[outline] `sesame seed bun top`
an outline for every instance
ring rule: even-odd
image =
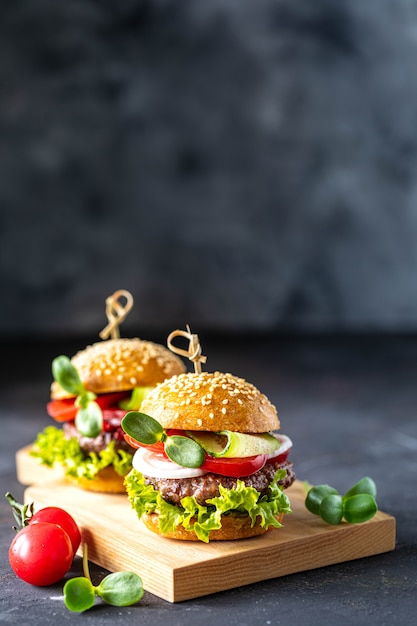
[[[148,414],[158,421],[165,429],[169,428],[186,430],[215,431],[228,430],[237,432],[258,433],[279,429],[280,425],[276,409],[264,394],[247,381],[228,373],[213,372],[215,373],[204,372],[200,373],[184,373],[177,375],[156,386],[145,398],[141,406],[141,412]]]
[[[153,386],[174,375],[185,371],[185,366],[182,360],[162,345],[136,338],[130,339],[121,338],[102,341],[91,345],[80,351],[70,359],[76,369],[86,389],[97,394],[128,390],[141,386]],[[70,397],[69,393],[63,390],[57,382],[53,382],[51,388],[51,398],[55,400]]]

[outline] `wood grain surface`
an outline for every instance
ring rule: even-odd
[[[237,541],[201,543],[165,539],[150,532],[138,519],[125,495],[110,495],[83,491],[58,478],[47,481],[43,472],[38,483],[36,472],[28,458],[28,449],[22,449],[16,456],[17,474],[23,484],[33,483],[25,491],[25,502],[34,501],[36,509],[48,505],[61,506],[71,513],[81,528],[83,540],[88,544],[89,560],[111,571],[130,570],[140,575],[147,591],[170,602],[182,601],[260,581],[386,552],[395,549],[395,518],[380,511],[368,523],[331,526],[307,511],[304,505],[305,490],[302,482],[298,481],[286,492],[290,499],[293,512],[284,518],[284,526],[259,537]]]

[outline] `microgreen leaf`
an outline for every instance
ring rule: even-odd
[[[168,436],[159,422],[150,416],[136,411],[131,411],[126,414],[122,420],[121,425],[124,431],[134,439],[145,445],[151,445],[160,441],[164,442],[164,446],[165,452],[170,460],[184,467],[194,468],[199,467],[203,464],[205,457],[205,453],[200,444],[190,438],[176,435]]]
[[[85,391],[84,385],[81,381],[77,371],[67,356],[62,355],[55,358],[52,363],[52,371],[55,381],[65,390],[74,395],[79,395]]]
[[[346,492],[345,495],[346,498],[354,495],[361,494],[368,494],[376,498],[377,493],[377,489],[375,483],[371,478],[366,476],[361,479]]]
[[[331,494],[338,495],[338,491],[334,488],[326,484],[318,485],[313,487],[308,491],[305,503],[306,508],[312,513],[318,515],[320,514],[320,506],[323,500],[326,496]]]
[[[130,411],[122,418],[121,426],[126,433],[138,441],[146,445],[151,445],[165,438],[164,428],[152,417],[140,412]]]
[[[110,574],[104,578],[96,589],[96,594],[99,596],[108,604],[116,606],[129,606],[137,602],[142,598],[144,591],[141,578],[136,573],[123,571]]]
[[[323,520],[330,524],[335,525],[339,524],[342,520],[343,516],[343,499],[341,495],[337,494],[328,494],[322,499],[320,506],[320,515]]]
[[[205,457],[204,449],[195,441],[187,437],[174,435],[167,437],[165,444],[165,451],[170,460],[184,467],[197,468],[203,464]]]
[[[95,400],[97,396],[93,392],[87,391],[84,390],[76,399],[75,402],[75,406],[81,408],[86,408],[90,402],[94,401]]]
[[[69,580],[65,583],[63,591],[64,593],[64,601],[65,605],[70,611],[77,612],[82,612],[92,607],[95,602],[95,590],[90,580],[84,577],[77,577]]]
[[[110,605],[117,606],[129,606],[139,601],[142,597],[144,593],[143,585],[140,576],[132,572],[117,572],[109,574],[102,580],[98,586],[93,585],[91,579],[88,564],[88,547],[86,543],[83,546],[83,570],[84,576],[72,578],[66,582],[63,589],[64,595],[64,603],[67,608],[74,612],[82,612],[94,606],[96,596],[98,596],[105,602]]]
[[[344,498],[343,515],[346,521],[352,523],[361,523],[369,520],[377,513],[377,505],[374,497],[369,494],[362,493]]]
[[[375,499],[377,491],[375,483],[371,478],[366,476],[353,485],[343,496],[339,494],[337,490],[327,484],[314,486],[309,489],[305,501],[305,505],[308,510],[313,513],[321,516],[323,520],[330,524],[339,524],[343,519],[347,522],[352,523],[360,523],[368,521],[376,514],[378,507]]]
[[[91,401],[84,407],[79,409],[75,418],[75,425],[78,431],[83,435],[87,437],[96,437],[101,433],[103,425],[103,417],[101,409],[97,403]]]

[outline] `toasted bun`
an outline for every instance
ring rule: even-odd
[[[121,338],[102,341],[89,346],[72,357],[71,361],[78,373],[86,389],[97,394],[129,390],[137,386],[154,386],[175,374],[179,374],[185,371],[185,366],[182,360],[162,345],[136,338],[130,339]],[[51,388],[51,396],[53,400],[71,397],[57,382],[53,382]]]
[[[127,493],[124,484],[124,477],[117,474],[113,467],[109,466],[99,471],[93,479],[89,479],[82,477],[74,477],[66,475],[64,480],[84,490],[96,492],[109,493]]]
[[[141,411],[153,417],[165,428],[188,430],[215,431],[226,430],[251,433],[260,433],[278,429],[280,425],[276,409],[265,396],[254,386],[243,379],[228,373],[203,372],[201,373],[186,373],[177,375],[155,387],[145,398],[141,406]]]
[[[267,529],[260,527],[260,522],[256,522],[252,528],[250,517],[241,515],[237,516],[232,515],[222,516],[222,528],[211,531],[209,536],[210,540],[234,540],[247,538],[265,534],[274,528],[272,526]],[[159,526],[158,513],[144,514],[141,519],[147,528],[153,532],[167,538],[191,541],[200,541],[194,531],[187,531],[181,524],[177,526],[176,530],[171,532],[162,533]],[[279,522],[282,522],[283,514],[279,514],[277,518]]]

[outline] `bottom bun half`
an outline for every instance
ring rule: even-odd
[[[254,526],[251,526],[252,522],[249,516],[241,515],[236,516],[232,515],[222,516],[222,528],[210,531],[210,541],[215,540],[234,540],[247,538],[262,535],[272,530],[274,527],[262,528],[259,522],[256,522]],[[196,541],[200,541],[194,531],[186,530],[180,523],[174,531],[162,533],[159,526],[158,513],[143,514],[141,520],[149,530],[163,537],[180,540]],[[276,519],[281,523],[283,518],[283,514],[279,514]]]
[[[126,489],[124,485],[124,476],[120,476],[114,469],[113,467],[109,466],[99,471],[94,478],[90,479],[82,477],[74,477],[66,475],[65,480],[73,485],[85,490],[89,491],[105,493],[126,493]]]

